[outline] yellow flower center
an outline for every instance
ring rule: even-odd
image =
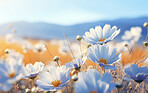
[[[58,87],[61,83],[61,81],[59,80],[55,80],[51,82],[54,87]]]
[[[105,38],[101,38],[103,39],[97,40],[100,42],[105,41]]]
[[[104,63],[106,66],[107,62],[107,59],[101,58],[100,58],[99,62]]]
[[[14,71],[13,73],[11,73],[9,74],[9,78],[13,78],[15,75]]]
[[[97,93],[96,90],[95,91],[91,91],[91,93]]]

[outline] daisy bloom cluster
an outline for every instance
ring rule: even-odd
[[[141,36],[142,29],[139,27],[131,28],[131,31],[126,31],[124,35],[122,36],[123,42],[117,43],[113,41],[116,36],[120,33],[120,28],[119,30],[116,26],[112,26],[108,24],[105,24],[104,27],[98,26],[92,28],[87,32],[85,32],[83,36],[77,35],[76,38],[77,42],[72,43],[68,41],[68,40],[65,34],[66,42],[62,40],[55,40],[50,42],[57,44],[56,42],[60,43],[59,50],[64,57],[66,55],[72,59],[64,64],[64,62],[61,62],[61,57],[57,56],[53,57],[52,55],[55,53],[49,53],[49,50],[46,45],[40,42],[34,45],[28,42],[21,40],[22,47],[25,53],[32,49],[36,53],[42,53],[47,50],[50,55],[52,59],[51,63],[47,65],[40,61],[26,64],[23,63],[23,55],[13,50],[5,49],[5,55],[0,60],[0,91],[5,92],[23,92],[32,93],[30,92],[37,93],[43,93],[47,92],[48,93],[52,92],[54,93],[58,92],[67,93],[138,93],[142,90],[142,93],[147,93],[148,89],[147,90],[148,76],[148,70],[146,66],[140,66],[139,64],[145,61],[148,56],[144,55],[141,60],[137,58],[137,59],[133,64],[123,65],[122,54],[126,47],[129,55],[124,62],[130,57],[132,48],[128,45],[132,45],[131,46],[137,42]],[[16,42],[21,41],[10,35],[6,36],[7,41],[12,42]],[[147,48],[147,38],[145,42],[143,48]],[[88,65],[88,62],[91,62],[95,65]],[[145,22],[144,27],[147,27],[147,24]],[[64,56],[63,52],[66,54]],[[141,53],[142,55],[142,50]]]

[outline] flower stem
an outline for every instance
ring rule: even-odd
[[[65,38],[67,42],[67,44],[73,57],[75,59],[74,53],[73,52],[69,44],[69,42],[67,37],[64,33]]]
[[[34,86],[34,79],[32,79],[32,83],[31,90]]]
[[[49,50],[48,45],[46,43],[45,46],[47,50],[48,55],[53,58],[53,56]]]
[[[82,50],[81,45],[81,41],[79,41],[78,40],[80,49],[81,56],[82,58]]]
[[[60,68],[60,65],[58,61],[57,62],[57,63]]]
[[[69,86],[66,86],[67,92],[68,93],[70,93],[68,87]]]

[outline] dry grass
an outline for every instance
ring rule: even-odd
[[[22,46],[16,43],[8,43],[3,39],[1,39],[0,42],[0,57],[6,56],[5,55],[5,49],[13,49],[18,52],[19,52],[24,55],[24,62],[25,64],[30,63],[34,63],[38,61],[40,61],[44,63],[45,64],[49,64],[50,60],[51,62],[54,56],[58,56],[60,57],[61,65],[65,64],[66,63],[71,61],[73,59],[71,58],[67,55],[65,56],[61,55],[58,51],[59,46],[57,45],[53,45],[49,43],[47,43],[48,48],[51,54],[50,56],[48,51],[46,51],[43,53],[37,53],[32,50],[28,51],[27,53],[23,53],[23,51]],[[122,59],[121,61],[123,65],[125,65],[131,63],[137,62],[143,59],[141,57],[145,55],[148,55],[148,49],[139,47],[137,47],[139,46],[135,47],[130,55],[128,54],[130,53],[124,52],[122,54]],[[87,65],[94,65],[92,66],[97,65],[89,60],[87,60]],[[31,44],[35,44],[39,41],[35,40],[28,40],[33,43]],[[143,65],[144,65],[148,66],[146,63],[141,63],[140,66]]]

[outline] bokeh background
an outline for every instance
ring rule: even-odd
[[[47,0],[0,0],[0,35],[2,36],[10,31],[14,30],[18,31],[16,35],[26,37],[39,39],[64,39],[63,33],[64,34],[65,33],[71,39],[75,39],[76,34],[77,35],[82,35],[92,27],[99,25],[104,26],[104,24],[108,24],[115,25],[119,28],[121,29],[121,31],[120,36],[117,37],[117,39],[121,39],[122,38],[118,38],[125,33],[123,32],[130,29],[130,27],[137,26],[138,26],[142,27],[142,35],[146,34],[145,29],[143,27],[143,23],[147,21],[148,21],[148,17],[147,6],[148,1],[146,0],[106,0],[108,1],[100,0]],[[141,40],[145,39],[141,37],[140,40]]]
[[[135,58],[148,54],[147,49],[143,51],[141,47],[146,36],[147,30],[143,25],[143,23],[148,21],[148,13],[147,8],[148,1],[144,0],[0,0],[0,57],[4,57],[6,49],[12,49],[23,54],[25,63],[33,63],[37,61],[41,61],[46,64],[53,59],[54,56],[58,55],[60,58],[62,64],[69,62],[73,59],[68,56],[68,55],[63,53],[64,50],[70,52],[66,42],[65,41],[64,33],[70,41],[72,50],[76,53],[77,57],[80,53],[79,46],[76,42],[75,37],[78,35],[83,36],[86,31],[89,31],[90,28],[93,28],[98,25],[104,26],[105,24],[109,24],[112,26],[116,26],[121,29],[121,33],[116,37],[112,45],[116,46],[118,49],[118,51],[123,51],[128,49],[123,45],[127,44],[131,47],[136,47],[131,55],[128,59],[125,64],[131,63],[138,59]],[[43,41],[47,43],[48,51],[44,51],[44,53],[33,52],[34,49],[42,49],[39,44]],[[125,60],[129,52],[124,52],[123,56],[123,60]],[[86,45],[83,49],[86,50]],[[139,44],[135,46],[135,43]],[[49,50],[51,55],[49,56]],[[88,64],[93,64],[92,62]],[[27,53],[26,51],[27,48]]]

